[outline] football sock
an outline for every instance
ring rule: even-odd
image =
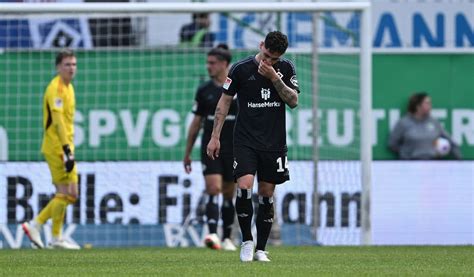
[[[251,231],[251,226],[253,214],[252,195],[252,189],[243,189],[237,188],[237,195],[235,207],[242,235],[242,241],[254,240]]]
[[[66,210],[67,204],[68,206],[68,201],[66,196],[62,194],[56,194],[56,196],[51,200],[52,204],[51,210],[52,220],[52,233],[53,237],[58,238],[60,238]]]
[[[272,227],[274,212],[273,201],[273,197],[265,197],[259,196],[259,205],[258,209],[256,222],[257,236],[257,241],[256,250],[260,250],[264,251]]]
[[[37,225],[38,226],[43,225],[52,215],[52,206],[54,205],[53,202],[54,198],[48,202],[48,203],[41,211],[37,217],[36,217],[35,221]]]
[[[234,205],[232,199],[224,199],[221,209],[223,224],[223,239],[230,238],[232,229],[232,225],[234,221],[235,214],[235,210]]]
[[[219,209],[217,203],[216,203],[218,199],[217,196],[212,195],[208,195],[208,202],[206,205],[206,210],[207,222],[209,230],[209,233],[217,233],[217,226],[219,215]]]

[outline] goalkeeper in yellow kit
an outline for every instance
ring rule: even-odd
[[[56,188],[56,193],[54,197],[40,213],[36,218],[29,222],[22,223],[22,227],[25,233],[34,245],[38,248],[44,248],[40,233],[41,227],[48,219],[52,218],[52,239],[50,245],[51,248],[74,249],[80,248],[77,244],[64,240],[61,236],[66,209],[68,204],[73,204],[78,196],[78,182],[77,169],[74,158],[74,146],[73,142],[74,134],[74,125],[75,99],[74,88],[71,82],[75,75],[77,67],[75,54],[70,50],[66,49],[61,51],[57,54],[55,63],[58,74],[53,78],[46,89],[43,101],[43,127],[44,133],[41,151],[46,159],[52,177],[52,181]]]

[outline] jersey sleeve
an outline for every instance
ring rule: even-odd
[[[286,85],[291,88],[295,90],[299,93],[300,93],[300,91],[298,82],[296,74],[296,70],[294,65],[291,61],[287,60],[286,59],[288,70],[287,69],[288,74],[283,75],[283,80]]]
[[[225,81],[223,85],[223,93],[232,96],[234,96],[237,92],[239,88],[238,72],[239,70],[237,65],[233,65],[230,70],[228,76]]]
[[[51,113],[52,124],[55,128],[59,140],[62,145],[68,144],[66,137],[67,137],[65,123],[63,119],[64,103],[64,94],[61,90],[61,88],[54,85],[50,85],[47,89],[46,94],[46,98],[47,104]]]
[[[195,98],[195,102],[192,109],[192,113],[196,115],[202,116],[206,116],[206,112],[204,103],[201,91],[201,88],[199,88],[196,93]]]
[[[47,103],[49,107],[49,109],[53,112],[57,112],[62,113],[64,109],[64,99],[62,93],[59,92],[58,89],[53,86],[49,86],[46,93]]]

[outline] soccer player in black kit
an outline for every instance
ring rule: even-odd
[[[285,104],[294,109],[298,104],[299,87],[294,66],[292,62],[281,57],[285,52],[288,46],[287,36],[278,31],[274,31],[267,34],[264,41],[259,44],[260,51],[257,55],[246,58],[233,65],[223,86],[223,93],[216,107],[213,131],[207,149],[207,154],[212,159],[220,158],[221,146],[219,140],[224,122],[236,94],[239,108],[234,130],[234,177],[237,181],[238,186],[235,207],[242,235],[242,241],[240,256],[241,262],[249,262],[253,260],[264,262],[270,262],[265,248],[271,229],[274,215],[273,198],[275,186],[289,180],[287,156],[285,112]],[[258,196],[259,206],[256,221],[257,236],[255,252],[251,226],[253,214],[252,189],[256,173],[258,180]]]
[[[226,45],[220,45],[210,50],[207,55],[207,67],[208,73],[211,79],[200,86],[197,91],[195,97],[195,104],[193,108],[194,117],[189,128],[185,153],[184,158],[184,166],[187,173],[191,173],[191,161],[190,157],[194,143],[200,130],[202,125],[204,130],[201,147],[201,160],[207,195],[206,214],[209,233],[204,240],[205,245],[212,249],[220,249],[232,251],[237,249],[230,238],[235,215],[233,200],[235,189],[235,185],[233,177],[233,132],[237,108],[236,100],[232,101],[229,114],[225,119],[225,123],[223,127],[221,139],[221,157],[214,160],[210,159],[206,154],[206,148],[212,133],[215,109],[222,93],[222,86],[227,77],[229,65],[231,61],[231,54]],[[219,217],[218,195],[222,192],[223,196],[223,201],[221,209],[221,213],[223,224],[223,234],[222,243],[217,234],[217,228]]]

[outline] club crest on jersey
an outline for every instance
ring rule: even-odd
[[[55,98],[54,101],[55,107],[58,108],[62,108],[63,106],[63,100],[60,98]]]
[[[228,77],[227,77],[223,85],[223,88],[227,90],[228,90],[228,89],[230,86],[232,82],[232,79]]]
[[[294,75],[290,78],[290,82],[296,87],[298,87],[298,81],[296,77],[296,75]]]
[[[270,89],[268,88],[262,88],[261,91],[261,96],[264,100],[268,100],[270,97]]]

